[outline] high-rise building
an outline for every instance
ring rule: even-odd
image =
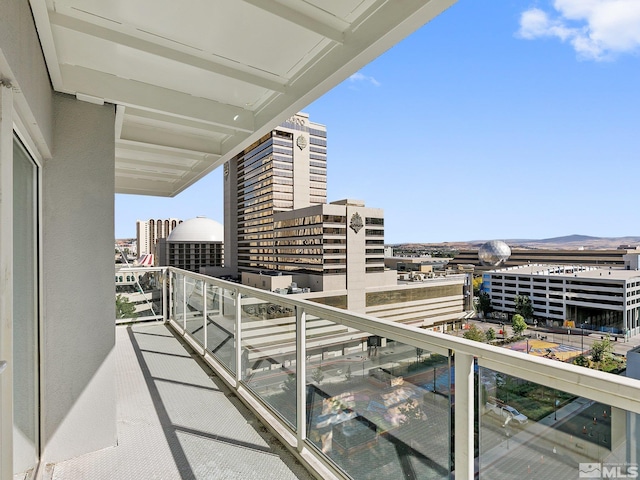
[[[326,126],[310,122],[307,114],[298,113],[251,145],[227,163],[224,168],[225,222],[225,263],[232,271],[243,272],[278,269],[274,248],[274,214],[326,203]]]
[[[155,255],[156,244],[159,239],[168,237],[173,229],[183,221],[172,217],[168,219],[150,219],[146,221],[138,220],[136,223],[136,228],[138,255],[149,254]]]
[[[463,275],[448,279],[446,288],[438,290],[439,286],[418,283],[398,285],[396,271],[384,268],[384,214],[382,209],[367,207],[363,201],[346,199],[330,203],[326,201],[327,166],[326,151],[326,127],[309,121],[308,115],[298,113],[250,146],[225,165],[224,176],[225,198],[225,275],[240,276],[243,284],[273,291],[297,293],[316,302],[417,325],[441,328],[460,317],[463,305]]]
[[[384,218],[382,209],[366,207],[364,202],[355,200],[341,200],[328,204],[318,205],[286,212],[281,212],[274,215],[274,249],[276,256],[276,269],[281,272],[292,275],[298,286],[309,288],[313,291],[332,291],[349,290],[348,308],[364,312],[366,288],[388,285],[396,285],[396,273],[384,268]]]

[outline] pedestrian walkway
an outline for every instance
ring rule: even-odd
[[[116,327],[118,422],[118,445],[56,464],[48,472],[48,478],[55,480],[76,480],[80,479],[103,480],[175,479],[190,480],[200,479],[277,480],[309,479],[313,478],[284,446],[264,428],[257,419],[195,355],[163,324]]]

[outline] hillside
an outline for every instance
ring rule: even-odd
[[[627,245],[631,248],[640,247],[640,236],[608,237],[599,237],[577,234],[573,234],[565,236],[542,239],[502,239],[512,248],[551,249],[615,249],[622,245]],[[470,240],[468,241],[458,241],[438,243],[416,243],[396,244],[390,246],[412,249],[435,247],[452,249],[456,250],[475,249],[479,247],[488,240]]]

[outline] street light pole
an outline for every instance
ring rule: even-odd
[[[436,368],[434,365],[433,370],[433,389],[434,395],[436,392]]]

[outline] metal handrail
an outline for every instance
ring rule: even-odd
[[[393,339],[409,345],[438,353],[446,354],[449,350],[473,356],[478,359],[479,365],[527,380],[557,388],[576,395],[583,396],[640,414],[640,399],[637,394],[640,389],[640,380],[611,374],[507,349],[427,330],[374,317],[370,315],[350,312],[339,308],[320,304],[291,295],[282,295],[259,289],[172,267],[167,267],[170,271],[220,287],[239,291],[243,295],[286,306],[290,308],[297,307],[302,308],[308,315],[312,315],[371,334]]]
[[[455,456],[456,477],[472,479],[474,470],[474,449],[473,440],[474,410],[473,365],[476,358],[479,366],[610,405],[626,411],[640,414],[640,400],[636,394],[640,389],[640,380],[610,374],[448,335],[319,304],[294,294],[283,295],[175,268],[168,267],[168,279],[180,274],[184,297],[175,299],[183,305],[181,323],[172,318],[166,318],[203,356],[253,409],[284,438],[291,438],[284,443],[294,446],[303,456],[307,451],[304,430],[290,431],[286,425],[269,412],[260,399],[244,387],[238,370],[234,377],[212,357],[207,355],[206,348],[186,330],[186,282],[202,282],[203,292],[206,284],[229,290],[235,299],[235,333],[237,346],[242,344],[242,299],[254,299],[286,307],[296,312],[296,331],[304,330],[306,319],[316,317],[366,333],[392,339],[407,345],[448,356],[455,354],[456,413],[454,450],[460,454]],[[304,396],[307,345],[304,334],[296,337],[296,355],[299,399]],[[296,413],[299,424],[305,424],[306,412],[299,407]],[[330,465],[320,454],[312,454],[313,458],[325,466]],[[237,366],[241,364],[239,348],[236,353]],[[330,475],[326,478],[342,478]]]

